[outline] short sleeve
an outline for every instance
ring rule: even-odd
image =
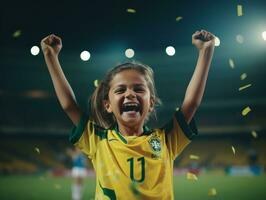
[[[174,160],[184,149],[198,133],[194,117],[188,125],[181,110],[179,110],[175,112],[173,119],[168,122],[163,128],[165,132],[166,136],[167,147],[168,147],[170,154],[171,158]]]
[[[70,142],[76,146],[77,147],[90,158],[93,159],[95,155],[97,148],[98,143],[104,138],[106,138],[107,132],[107,130],[96,125],[93,121],[89,120],[89,117],[85,114],[83,114],[78,124],[78,125],[73,128],[69,138]]]

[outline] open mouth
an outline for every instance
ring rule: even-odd
[[[141,107],[139,103],[131,102],[126,103],[122,104],[121,111],[121,113],[126,112],[133,112],[133,111],[137,112],[141,112]]]

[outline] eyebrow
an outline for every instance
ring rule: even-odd
[[[133,84],[133,87],[145,87],[145,84],[141,83],[136,83],[138,84]],[[120,87],[126,87],[126,85],[124,84],[120,84],[115,86],[114,85],[113,90]]]

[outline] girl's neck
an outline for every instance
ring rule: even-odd
[[[142,134],[143,132],[143,125],[131,126],[126,126],[122,124],[118,124],[118,129],[120,133],[124,136],[138,136]]]

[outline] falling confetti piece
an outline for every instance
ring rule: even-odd
[[[21,30],[16,30],[13,34],[13,35],[14,38],[18,38],[21,34],[22,33]]]
[[[231,147],[234,155],[235,155],[235,148],[233,146]]]
[[[140,193],[138,189],[138,185],[137,182],[133,181],[130,186],[130,188],[133,193],[133,194],[137,195],[141,194]]]
[[[244,42],[244,37],[241,35],[237,35],[236,37],[236,41],[241,44]]]
[[[97,87],[98,87],[99,83],[100,82],[96,79],[95,81],[94,79],[94,86]]]
[[[245,116],[251,111],[251,108],[248,106],[242,110],[242,115]]]
[[[248,84],[239,88],[239,91],[243,90],[251,86],[252,86],[252,84]]]
[[[217,192],[215,188],[210,188],[208,192],[208,196],[216,196],[217,194]]]
[[[243,12],[242,5],[237,5],[237,16],[242,16],[243,14]]]
[[[183,17],[179,16],[175,18],[177,19],[176,20],[177,22],[183,19]]]
[[[198,180],[197,176],[195,174],[188,172],[187,175],[187,179],[190,180]]]
[[[232,69],[236,66],[235,65],[233,59],[230,58],[229,60],[229,64]]]
[[[128,8],[127,11],[129,13],[136,13],[136,10],[131,8]]]
[[[106,173],[105,176],[113,176],[113,173],[110,171]]]
[[[254,138],[257,138],[258,136],[256,132],[257,131],[252,131],[251,134]]]
[[[190,159],[198,160],[199,158],[199,156],[193,155],[188,156],[190,157]]]
[[[244,73],[242,75],[241,73],[240,79],[242,80],[246,79],[247,75],[248,74]]]
[[[40,151],[38,147],[35,147],[35,151],[39,154],[40,154]]]
[[[178,107],[177,106],[176,111],[179,111],[180,108]]]
[[[61,185],[59,184],[54,184],[55,189],[61,189]]]

